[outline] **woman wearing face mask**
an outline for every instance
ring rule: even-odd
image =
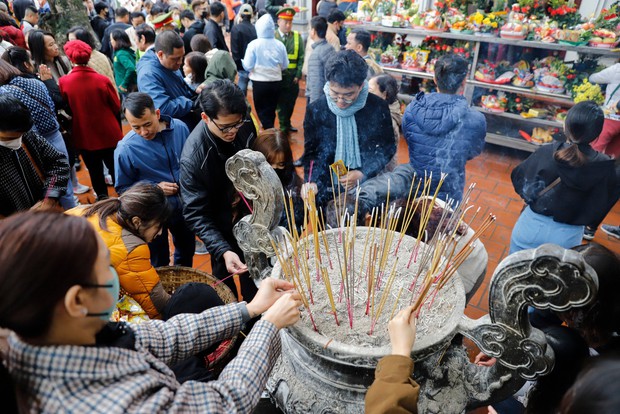
[[[199,314],[179,315],[166,322],[158,321],[135,325],[108,322],[119,292],[119,280],[110,262],[110,253],[103,240],[83,218],[50,213],[24,213],[0,222],[0,290],[7,292],[0,304],[0,325],[15,332],[8,337],[9,349],[0,370],[3,381],[12,380],[18,401],[28,410],[35,412],[81,412],[104,413],[153,412],[251,412],[258,401],[280,349],[278,330],[298,321],[301,301],[289,282],[265,279],[255,299],[249,304],[239,303],[213,308]],[[190,381],[180,385],[168,365],[204,349],[212,343],[237,333],[244,322],[264,311],[263,319],[256,324],[234,359],[215,382],[205,383]]]
[[[294,203],[294,208],[295,222],[299,225],[303,224],[303,204],[301,200],[300,195],[302,180],[297,174],[293,165],[293,158],[287,134],[277,129],[274,128],[264,131],[259,134],[253,146],[253,150],[261,152],[279,177],[286,195],[290,193]],[[284,211],[279,225],[288,228],[286,213]]]
[[[20,71],[5,61],[0,59],[0,94],[8,94],[13,96],[23,103],[28,109],[32,118],[35,130],[39,134],[58,151],[61,152],[68,160],[68,154],[66,146],[60,131],[60,126],[56,117],[55,106],[44,84],[38,80],[24,77]],[[60,203],[64,209],[74,208],[76,203],[73,197],[73,186],[70,182],[65,192],[60,198]]]

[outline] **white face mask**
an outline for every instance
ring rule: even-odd
[[[22,137],[20,137],[12,140],[4,141],[0,140],[0,146],[8,148],[13,150],[17,150],[21,147],[22,141]]]

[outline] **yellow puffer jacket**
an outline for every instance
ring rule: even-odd
[[[124,229],[110,218],[106,220],[107,230],[101,228],[98,214],[87,219],[99,234],[109,248],[111,261],[119,276],[120,285],[132,298],[138,302],[151,319],[160,319],[162,311],[170,296],[164,290],[159,277],[156,271],[150,262],[150,252],[147,244],[144,240]],[[83,215],[85,208],[77,207],[66,212],[68,214],[79,216]]]

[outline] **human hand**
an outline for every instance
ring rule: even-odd
[[[304,183],[301,188],[301,196],[303,200],[307,200],[310,192],[317,194],[318,190],[317,184],[313,183]]]
[[[353,188],[357,186],[363,179],[364,175],[361,171],[357,170],[350,170],[348,173],[340,177],[339,176],[339,181],[342,186],[349,188]]]
[[[200,94],[203,89],[204,89],[206,85],[203,83],[204,84],[200,84],[196,89],[195,92],[198,94]]]
[[[296,298],[300,296],[294,289],[294,285],[288,281],[276,279],[270,277],[261,281],[260,287],[254,298],[247,306],[248,311],[252,318],[263,313],[271,307],[278,299],[286,294],[292,293],[294,292]]]
[[[491,357],[481,352],[475,357],[474,362],[474,364],[481,366],[485,366],[489,367],[493,366],[496,362],[496,358]]]
[[[43,64],[42,63],[39,67],[39,80],[44,81],[52,79],[52,75],[51,71],[47,65]]]
[[[488,411],[488,414],[498,414],[496,410],[491,406],[489,406],[487,407]]]
[[[414,306],[410,306],[398,312],[398,314],[388,323],[388,329],[393,355],[400,355],[410,357],[415,340],[416,332],[416,318],[413,314]]]
[[[239,257],[234,251],[228,251],[223,254],[223,256],[227,270],[231,274],[238,274],[243,273],[247,271],[247,266],[241,261]]]
[[[174,195],[178,193],[179,188],[178,184],[171,182],[165,182],[161,181],[158,185],[163,191],[166,196],[169,196]]]
[[[123,92],[127,92],[127,89],[121,85],[119,85],[119,90]]]
[[[299,80],[296,76],[294,79],[293,77],[293,82],[294,84],[298,84]]]
[[[302,312],[298,309],[302,304],[299,294],[295,291],[287,293],[282,296],[267,310],[263,316],[263,320],[266,320],[272,323],[279,329],[295,324],[300,318]]]

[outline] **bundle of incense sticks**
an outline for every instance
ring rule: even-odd
[[[495,216],[489,215],[457,252],[457,247],[463,236],[458,234],[458,229],[464,225],[471,226],[481,209],[475,210],[472,216],[465,221],[472,207],[469,202],[475,183],[466,190],[462,202],[447,201],[436,225],[436,230],[429,240],[428,227],[440,189],[446,177],[443,173],[433,191],[433,175],[425,175],[423,179],[413,178],[409,189],[406,206],[402,209],[390,204],[390,185],[389,181],[385,202],[371,210],[368,232],[362,237],[361,260],[356,264],[358,218],[359,186],[355,192],[355,204],[352,212],[347,209],[343,196],[349,191],[345,185],[344,195],[339,185],[332,185],[333,204],[336,215],[337,230],[328,235],[323,211],[316,204],[315,194],[310,191],[304,203],[303,222],[299,231],[295,219],[291,192],[284,194],[285,213],[288,223],[288,235],[270,241],[285,278],[292,282],[300,293],[314,329],[318,330],[312,310],[315,305],[313,293],[322,284],[336,325],[340,325],[339,305],[344,302],[349,328],[354,328],[356,295],[364,295],[365,313],[356,317],[370,317],[370,329],[368,333],[372,335],[390,300],[394,300],[389,314],[393,316],[400,305],[402,294],[408,289],[411,295],[409,300],[418,314],[425,303],[431,308],[438,292],[452,280],[458,268],[473,251],[475,242],[495,222]],[[420,219],[415,242],[406,265],[397,256],[402,241],[417,212]],[[397,277],[412,277],[411,282],[401,286],[396,294],[392,293]],[[407,271],[412,263],[416,263],[417,271]],[[388,259],[394,256],[390,267]]]

